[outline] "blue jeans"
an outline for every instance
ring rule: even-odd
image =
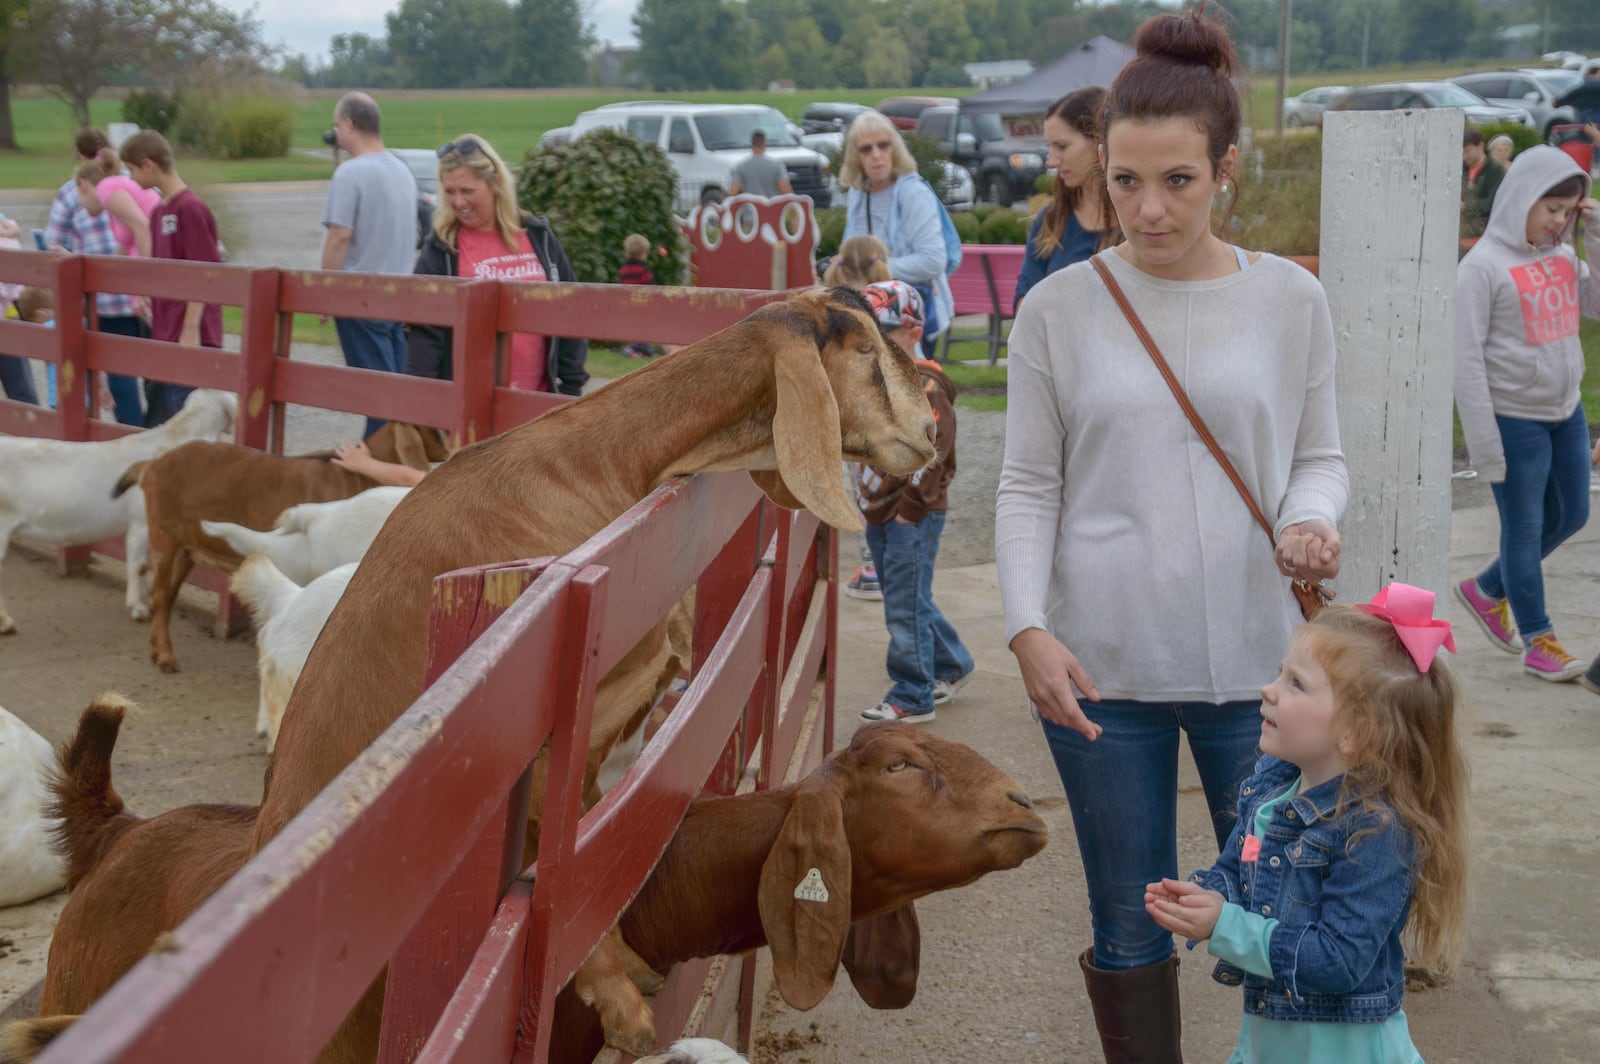
[[[1541,561],[1586,524],[1589,511],[1590,450],[1587,425],[1581,404],[1565,422],[1547,423],[1496,415],[1508,469],[1503,483],[1491,485],[1501,522],[1499,556],[1476,578],[1480,590],[1490,598],[1507,598],[1518,629],[1524,641],[1553,630],[1546,609]]]
[[[404,326],[395,322],[335,317],[335,326],[347,365],[351,367],[395,373],[403,373],[406,365],[406,340]],[[369,436],[384,424],[384,420],[368,417],[364,435]]]
[[[1190,750],[1199,771],[1219,853],[1233,827],[1238,783],[1250,775],[1256,758],[1260,732],[1260,701],[1222,703],[1156,703],[1111,699],[1080,703],[1086,715],[1104,729],[1093,743],[1077,732],[1043,720],[1043,728],[1069,801],[1088,888],[1096,967],[1122,971],[1159,962],[1172,954],[1172,937],[1147,914],[1143,903],[1145,885],[1161,878],[1178,878],[1176,805],[1179,731],[1187,732]]]
[[[890,640],[886,664],[892,686],[885,699],[907,712],[932,711],[934,680],[955,681],[974,669],[974,659],[932,598],[932,588],[935,563],[946,516],[945,511],[930,512],[922,521],[907,525],[893,520],[881,526],[867,525],[865,535],[879,581]]]
[[[121,424],[139,426],[144,425],[144,413],[141,401],[141,387],[138,377],[107,373],[107,384],[112,397],[116,420]],[[103,333],[139,338],[150,338],[149,325],[140,317],[133,315],[100,316],[98,330]]]
[[[0,355],[0,388],[6,397],[15,401],[39,405],[39,400],[28,359],[16,356]]]

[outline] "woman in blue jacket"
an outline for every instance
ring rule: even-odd
[[[947,257],[941,214],[944,208],[932,186],[918,174],[917,164],[890,120],[876,112],[864,112],[849,125],[839,179],[848,190],[846,224],[841,241],[860,235],[873,235],[884,241],[890,251],[889,268],[892,278],[913,285],[923,297],[927,312],[922,348],[925,357],[931,357],[935,339],[949,327],[953,316],[953,299],[945,272]]]
[[[1108,228],[1106,221],[1111,215],[1099,154],[1100,139],[1099,114],[1106,90],[1092,86],[1063,96],[1049,107],[1043,125],[1048,152],[1047,163],[1056,172],[1052,201],[1033,219],[1028,238],[1026,255],[1015,286],[1015,302],[1020,304],[1027,292],[1044,277],[1076,262],[1083,261],[1114,241],[1115,223]]]

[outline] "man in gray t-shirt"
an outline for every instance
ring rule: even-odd
[[[334,111],[334,129],[338,144],[351,157],[334,171],[321,221],[326,229],[321,269],[384,274],[413,273],[418,193],[416,181],[406,164],[387,150],[381,138],[379,109],[368,94],[352,92],[341,98]],[[348,366],[401,373],[405,365],[405,332],[401,323],[337,317],[334,321]],[[367,436],[383,422],[368,418]]]
[[[751,134],[751,155],[733,168],[729,189],[730,196],[745,193],[769,198],[794,192],[783,162],[766,156],[766,139],[763,131],[757,130]]]

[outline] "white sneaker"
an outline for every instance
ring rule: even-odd
[[[935,705],[942,705],[952,700],[955,695],[972,679],[975,668],[962,676],[952,681],[942,680],[936,680],[933,686],[933,701]]]

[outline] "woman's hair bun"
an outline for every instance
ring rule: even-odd
[[[1138,57],[1162,57],[1178,62],[1210,67],[1225,77],[1232,77],[1239,64],[1238,56],[1227,30],[1217,18],[1207,17],[1208,3],[1180,13],[1169,13],[1150,18],[1137,30],[1134,45]]]

